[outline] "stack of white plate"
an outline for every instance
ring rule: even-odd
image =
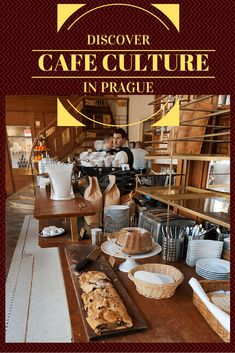
[[[190,266],[195,266],[197,260],[207,258],[220,258],[221,256],[222,251],[223,247],[223,242],[221,241],[207,240],[190,240],[188,244],[186,263]]]
[[[205,259],[201,259],[196,262],[196,273],[198,274],[202,277],[209,280],[228,280],[230,277],[230,262],[222,259],[218,259],[206,258]]]

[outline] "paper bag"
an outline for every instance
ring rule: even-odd
[[[120,191],[116,184],[116,177],[113,175],[109,175],[109,184],[104,191],[104,208],[112,205],[116,205],[120,204]]]
[[[90,216],[85,216],[84,218],[87,224],[89,225],[93,224],[97,225],[101,225],[101,214],[102,204],[103,200],[102,195],[97,178],[98,177],[89,177],[89,185],[86,189],[84,193],[84,199],[88,201],[94,206],[97,211],[98,212],[94,215]]]

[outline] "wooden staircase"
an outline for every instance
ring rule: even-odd
[[[21,209],[24,210],[28,210],[33,211],[34,209],[35,197],[34,193],[34,189],[33,184],[31,184],[21,189],[9,197],[7,200],[8,201],[11,208]]]

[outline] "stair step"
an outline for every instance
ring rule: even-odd
[[[34,203],[35,199],[35,196],[31,195],[33,194],[21,193],[19,196],[20,200],[24,200],[33,201]]]
[[[9,203],[12,208],[17,208],[21,209],[34,210],[34,202],[27,200],[10,200]]]

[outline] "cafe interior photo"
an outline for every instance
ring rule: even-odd
[[[6,201],[5,206],[6,233],[5,338],[6,343],[89,343],[230,343],[230,95],[151,95],[59,96],[5,96],[6,143],[5,150]],[[164,126],[168,116],[180,122],[175,126]],[[57,119],[59,105],[63,113],[63,123]]]

